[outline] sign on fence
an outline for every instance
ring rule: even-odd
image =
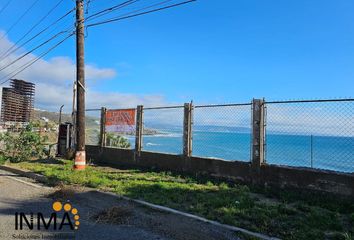
[[[106,115],[106,122],[105,127],[107,132],[129,133],[131,133],[135,131],[135,121],[136,109],[126,109],[124,110],[107,110]]]

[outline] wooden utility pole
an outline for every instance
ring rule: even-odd
[[[75,161],[74,168],[79,170],[84,169],[86,164],[85,143],[85,75],[84,52],[84,0],[76,0],[76,63],[77,69],[76,82],[77,92],[76,90],[77,98],[76,125],[77,141],[76,148]]]

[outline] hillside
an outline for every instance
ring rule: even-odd
[[[35,109],[33,112],[32,119],[35,120],[39,120],[44,117],[45,118],[49,119],[48,120],[57,124],[59,123],[59,113],[57,112],[50,112],[45,110],[41,110]],[[71,122],[71,114],[62,113],[62,122]]]
[[[36,109],[33,111],[32,120],[35,120],[33,121],[41,120],[43,117],[48,119],[50,123],[51,122],[57,124],[59,123],[59,113],[57,112],[52,112],[44,110],[40,110]],[[87,116],[86,117],[86,127],[89,128],[97,128],[98,125],[100,120],[99,117]],[[67,122],[72,122],[72,119],[71,114],[66,113],[62,113],[62,123]]]

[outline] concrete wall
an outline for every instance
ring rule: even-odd
[[[114,167],[128,166],[145,167],[154,167],[163,170],[167,170],[197,174],[204,174],[219,178],[261,185],[268,185],[283,188],[293,188],[319,191],[348,196],[354,198],[354,174],[347,174],[330,171],[274,165],[263,165],[259,168],[253,168],[250,162],[232,161],[225,161],[216,159],[195,157],[185,158],[183,156],[177,155],[149,152],[141,152],[141,155],[134,157],[134,150],[111,148],[107,147],[101,148],[98,146],[86,146],[87,159],[91,159],[97,164],[105,164]]]

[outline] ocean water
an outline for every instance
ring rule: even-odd
[[[266,154],[265,158],[267,163],[273,164],[324,169],[333,170],[343,172],[354,172],[354,137],[315,136],[275,134],[266,135]],[[193,136],[193,156],[218,158],[230,161],[235,161],[235,160],[248,162],[251,158],[251,137],[250,133],[200,131],[194,131]],[[182,135],[181,131],[173,131],[169,130],[157,135],[143,136],[143,150],[148,151],[177,154],[182,154]],[[134,145],[134,137],[129,137],[133,147]]]

